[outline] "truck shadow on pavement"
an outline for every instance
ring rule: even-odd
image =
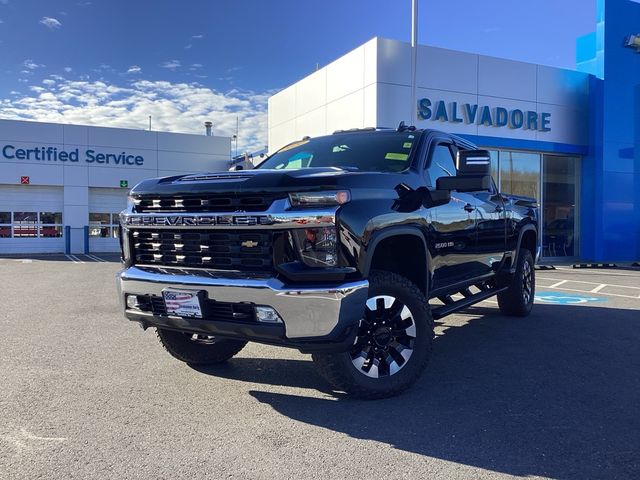
[[[640,315],[637,310],[537,304],[529,318],[509,318],[497,314],[495,309],[473,308],[466,311],[472,317],[465,325],[448,327],[436,340],[434,354],[427,370],[412,390],[398,397],[376,401],[358,401],[337,394],[338,400],[251,390],[256,399],[291,419],[345,434],[355,438],[382,442],[404,451],[517,476],[536,475],[567,479],[602,478],[640,478]],[[286,360],[247,360],[231,370],[250,381],[325,389],[310,362]],[[215,375],[225,374],[216,368]]]

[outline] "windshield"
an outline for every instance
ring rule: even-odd
[[[258,167],[262,169],[295,169],[319,167],[337,167],[353,170],[384,172],[398,172],[406,170],[410,166],[420,134],[416,132],[376,131],[378,132],[369,132],[337,134],[294,142],[282,148]]]

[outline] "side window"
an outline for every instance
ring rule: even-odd
[[[436,180],[441,177],[450,176],[456,176],[456,170],[454,158],[450,146],[446,144],[437,144],[432,152],[430,165],[427,170],[432,187],[436,185]]]

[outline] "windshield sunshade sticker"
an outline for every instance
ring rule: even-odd
[[[285,146],[279,150],[279,152],[283,152],[297,147],[308,143],[310,141],[308,140],[301,140],[303,141],[294,142],[290,144]]]
[[[409,154],[397,153],[388,153],[384,156],[386,160],[394,160],[405,161],[409,158]]]

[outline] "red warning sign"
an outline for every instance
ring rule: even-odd
[[[30,184],[30,177],[28,176],[21,176],[20,183],[23,184],[27,185]]]

